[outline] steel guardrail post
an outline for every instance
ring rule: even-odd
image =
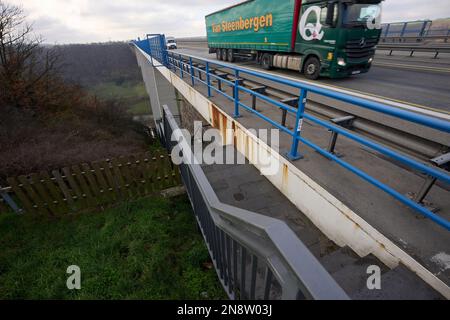
[[[210,73],[209,62],[206,62],[206,68],[205,66],[206,75],[207,85],[208,97],[211,97],[211,90],[210,77]]]
[[[239,110],[239,71],[237,70],[235,70],[235,75],[234,94],[234,113],[233,117],[235,118],[239,118],[240,117]]]
[[[401,37],[403,37],[407,26],[408,22],[405,22],[402,29],[400,36]]]
[[[390,26],[390,24],[387,24],[385,35],[385,37],[387,37],[389,32]]]
[[[192,57],[189,57],[189,62],[190,70],[191,78],[192,86],[195,86],[194,73],[193,65],[192,61]]]
[[[179,59],[180,73],[180,77],[183,78],[183,66],[184,68],[182,60],[183,59],[181,54],[179,54]]]
[[[307,94],[307,90],[301,88],[299,99],[298,106],[294,128],[295,132],[293,135],[293,139],[290,152],[286,155],[291,161],[296,160],[303,158],[303,156],[298,152],[298,148],[299,138],[301,134],[302,127],[306,101]]]
[[[162,34],[160,38],[160,45],[162,50],[162,54],[163,64],[167,67],[169,67],[168,52],[166,44],[166,39],[164,34]]]
[[[153,68],[155,66],[154,63],[153,59],[154,59],[152,52],[151,44],[150,39],[147,40],[149,44],[149,51],[148,53],[151,58],[151,63]]]

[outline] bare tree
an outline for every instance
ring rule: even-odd
[[[19,108],[31,108],[42,107],[51,95],[50,85],[51,79],[57,69],[58,55],[55,50],[42,46],[42,38],[32,35],[32,26],[26,22],[26,17],[23,12],[22,8],[0,1],[0,104],[13,106]]]

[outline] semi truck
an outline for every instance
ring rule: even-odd
[[[239,57],[252,58],[265,69],[278,68],[295,70],[303,73],[306,78],[315,80],[320,77],[340,78],[368,72],[371,66],[381,33],[381,0],[248,0],[205,16],[209,53],[215,53],[218,60],[233,62]]]

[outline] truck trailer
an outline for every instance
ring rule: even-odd
[[[320,76],[334,78],[338,78],[369,72],[381,33],[381,0],[276,0],[249,0],[205,16],[209,53],[215,53],[218,60],[233,62],[239,57],[254,59],[265,69],[278,68],[295,70],[303,73],[309,79],[316,79]]]

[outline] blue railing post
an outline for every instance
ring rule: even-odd
[[[390,24],[387,24],[386,27],[385,33],[384,37],[387,37],[389,32],[390,26]]]
[[[237,70],[235,70],[235,75],[234,94],[234,105],[235,103],[234,109],[234,113],[233,117],[235,118],[239,118],[240,117],[239,110],[239,71]]]
[[[163,64],[167,67],[169,67],[169,63],[168,54],[169,53],[166,44],[166,39],[164,34],[162,34],[160,38],[160,46],[162,50],[162,54]]]
[[[301,134],[302,127],[305,108],[307,92],[305,89],[301,89],[300,92],[299,100],[298,105],[298,109],[296,115],[295,125],[294,128],[295,132],[293,136],[293,139],[290,152],[287,155],[288,159],[292,161],[300,159],[304,156],[298,153],[298,148],[299,138]]]
[[[151,45],[150,40],[148,40],[149,42],[149,46],[148,50],[149,49],[148,53],[151,58],[151,63],[153,67],[155,66],[154,63],[154,57],[153,57]]]
[[[182,56],[180,53],[179,57],[179,61],[180,73],[180,77],[183,78],[183,67]]]
[[[192,57],[189,57],[189,61],[190,69],[191,78],[192,86],[195,86],[194,73],[193,65],[192,61]]]
[[[405,22],[402,29],[400,36],[401,37],[403,37],[405,33],[408,23],[409,22]]]
[[[211,97],[211,90],[210,77],[209,62],[206,62],[206,66],[205,69],[206,73],[207,89],[208,93],[208,97]]]

